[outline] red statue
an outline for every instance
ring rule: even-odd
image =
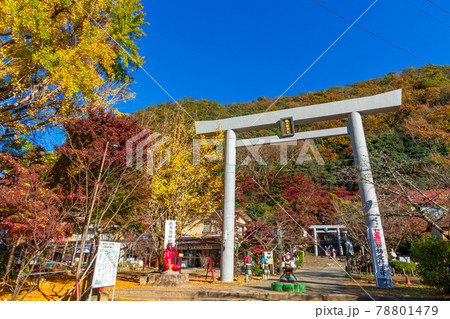
[[[169,243],[166,250],[164,251],[163,256],[163,264],[164,262],[163,271],[165,272],[171,270],[175,271],[179,271],[180,269],[180,265],[178,264],[174,264],[175,257],[178,255],[178,251],[176,247],[171,243]]]

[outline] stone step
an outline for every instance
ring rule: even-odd
[[[248,301],[249,299],[227,298],[209,298],[187,297],[160,297],[156,296],[152,297],[145,297],[143,298],[138,296],[135,296],[131,297],[121,297],[115,298],[115,300],[120,301],[125,301],[128,299],[136,299],[150,301]]]
[[[343,300],[350,301],[357,300],[358,297],[344,294],[338,295],[314,295],[302,293],[286,292],[276,292],[274,291],[266,293],[241,292],[223,291],[215,291],[175,290],[171,291],[165,290],[147,290],[143,291],[138,289],[116,290],[116,298],[121,299],[163,300],[247,300],[287,300],[308,301]]]

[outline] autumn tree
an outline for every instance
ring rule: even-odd
[[[71,205],[69,213],[74,219],[77,233],[82,234],[81,247],[87,240],[88,231],[92,231],[94,235],[93,241],[98,242],[102,234],[108,233],[117,239],[132,230],[141,230],[145,221],[144,212],[148,198],[148,179],[146,175],[127,165],[127,158],[126,147],[127,141],[140,132],[142,128],[132,118],[104,110],[91,109],[86,118],[79,118],[67,122],[65,126],[67,141],[60,147],[55,148],[59,157],[58,162],[54,165],[52,177],[54,184],[62,186]],[[81,279],[81,273],[77,271],[77,284]],[[78,289],[77,299],[81,297],[80,289]]]
[[[386,244],[388,248],[396,251],[401,244],[410,243],[419,238],[426,229],[426,222],[419,218],[410,214],[405,214],[409,207],[403,202],[398,202],[398,198],[381,196],[378,201],[379,206],[382,217],[382,222]],[[365,248],[369,252],[370,246],[367,236],[367,228],[360,198],[358,192],[350,192],[343,187],[334,191],[331,196],[333,205],[335,212],[335,222],[346,225],[347,237],[354,243]]]
[[[86,118],[75,119],[66,123],[65,127],[67,140],[61,147],[57,147],[55,151],[59,158],[53,169],[53,183],[63,186],[65,190],[72,200],[80,204],[80,212],[82,216],[86,211],[86,204],[92,200],[93,187],[98,176],[101,176],[95,209],[99,211],[98,218],[94,219],[100,233],[111,230],[112,224],[101,226],[104,221],[115,219],[115,224],[119,223],[123,225],[131,222],[124,218],[134,210],[140,208],[139,203],[146,194],[143,190],[146,182],[145,175],[141,174],[134,169],[127,166],[126,142],[141,131],[141,127],[132,118],[104,110],[89,110]],[[104,165],[103,170],[100,175],[100,169],[104,158]]]
[[[145,23],[140,0],[80,0],[76,1],[66,0],[6,0],[1,2],[0,11],[0,140],[17,136],[50,126],[71,116],[84,113],[86,105],[93,106],[106,100],[130,81],[130,72],[140,67],[144,60],[139,56],[136,40],[145,34],[141,28]]]
[[[279,224],[285,233],[284,240],[292,244],[311,243],[311,237],[305,236],[304,232],[308,232],[311,225],[316,224],[336,224],[333,217],[334,213],[329,194],[329,187],[313,181],[304,173],[298,172],[295,176],[291,177],[287,176],[283,178],[284,190],[283,197],[285,201],[284,208],[279,210],[276,216]]]
[[[259,232],[267,236],[267,240],[276,246],[277,242],[273,241],[275,230],[281,231],[282,235],[283,245],[298,245],[312,242],[306,234],[312,224],[333,223],[331,218],[334,211],[329,194],[329,187],[313,181],[299,168],[289,165],[275,171],[262,168],[260,172],[254,171],[239,177],[236,198],[246,213],[256,221],[266,223],[273,233]],[[261,237],[257,245],[264,246]],[[255,244],[258,239],[255,235]]]
[[[449,213],[449,178],[448,159],[444,156],[419,156],[411,158],[387,156],[382,152],[377,152],[372,158],[374,163],[372,167],[374,178],[373,184],[376,189],[382,218],[387,222],[399,219],[407,228],[400,230],[394,224],[392,227],[405,234],[416,234],[419,229],[425,230],[424,225],[428,228],[434,228],[445,237],[448,238],[448,234],[441,228],[441,222],[447,218]],[[346,167],[340,169],[337,175],[339,181],[356,184],[358,181],[356,167]],[[355,203],[347,207],[355,212],[360,211],[359,203]],[[339,213],[344,213],[346,209],[338,205]]]
[[[154,162],[150,176],[151,180],[149,186],[150,199],[145,210],[148,217],[149,231],[159,244],[160,253],[162,252],[164,239],[165,219],[177,220],[177,238],[181,237],[197,225],[207,220],[222,204],[222,178],[223,160],[221,156],[220,147],[224,141],[222,133],[211,139],[213,144],[203,143],[201,137],[196,138],[192,126],[184,123],[183,119],[175,120],[170,130],[163,133],[159,140],[165,142],[154,150],[152,157]]]
[[[36,269],[38,259],[42,262],[46,260],[39,258],[44,256],[46,248],[59,236],[66,236],[71,230],[71,220],[66,210],[64,202],[65,198],[60,188],[52,188],[45,179],[49,171],[49,166],[38,162],[41,161],[39,154],[28,155],[35,158],[36,162],[28,165],[21,165],[10,156],[0,153],[0,158],[2,175],[0,179],[0,215],[2,219],[0,223],[0,229],[4,229],[10,243],[9,255],[3,276],[3,284],[12,291],[12,300],[16,300],[32,272]],[[13,270],[16,278],[11,279]],[[29,291],[35,287],[29,285]],[[14,270],[13,265],[19,266]],[[21,254],[16,254],[18,249]]]
[[[435,156],[412,161],[397,161],[390,158],[384,159],[381,169],[375,171],[378,178],[375,182],[380,194],[392,198],[391,207],[396,206],[400,215],[408,217],[416,217],[426,222],[429,227],[433,227],[445,238],[450,239],[449,234],[442,227],[442,221],[449,217],[450,207],[450,179],[449,160],[445,157]]]
[[[246,230],[244,234],[244,238],[246,239],[245,244],[250,250],[254,254],[262,255],[264,251],[269,251],[273,249],[277,245],[275,234],[275,228],[272,223],[268,223],[262,220],[257,220],[249,223],[244,226]]]

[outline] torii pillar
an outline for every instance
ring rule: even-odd
[[[221,281],[228,282],[232,282],[234,278],[234,264],[235,216],[235,185],[236,163],[236,133],[232,130],[227,130],[226,135],[225,171],[224,182],[224,210],[223,221],[221,261]]]
[[[349,127],[355,164],[357,168],[359,176],[358,181],[360,193],[366,225],[368,228],[369,243],[371,244],[372,258],[373,265],[375,265],[376,273],[376,279],[377,287],[382,288],[393,288],[393,284],[388,261],[388,257],[377,198],[371,168],[365,137],[361,115],[357,112],[354,112],[349,115]]]

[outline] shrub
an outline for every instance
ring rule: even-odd
[[[432,236],[426,238],[422,236],[421,240],[413,244],[412,249],[413,258],[418,264],[417,271],[418,269],[418,274],[425,285],[432,287],[439,292],[448,293],[450,292],[450,241],[444,241],[436,237]]]
[[[400,260],[391,260],[390,262],[390,266],[395,269],[396,273],[402,273],[404,268],[405,272],[405,273],[410,274],[413,272],[411,271],[416,271],[416,267],[414,263],[412,261],[411,263],[399,261]]]
[[[297,267],[301,267],[302,263],[303,265],[304,259],[304,251],[300,250],[298,250],[294,252],[294,255],[296,259],[297,263]]]
[[[263,272],[260,268],[259,265],[255,264],[253,264],[252,267],[252,275],[255,276],[260,276],[264,273]]]

